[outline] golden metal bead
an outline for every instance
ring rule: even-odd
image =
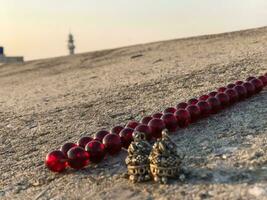
[[[149,156],[150,166],[150,170],[156,182],[160,182],[166,184],[169,178],[175,178],[179,176],[180,170],[181,158],[178,154],[177,152],[177,148],[176,144],[172,141],[168,134],[168,132],[166,128],[162,133],[162,138],[158,139],[153,146],[152,150]]]
[[[148,158],[152,148],[150,144],[145,140],[145,134],[137,131],[135,131],[133,135],[134,139],[134,140],[130,145],[128,149],[128,155],[125,160],[127,167],[129,179],[133,182],[141,182],[146,181],[151,179],[149,163],[149,158]]]

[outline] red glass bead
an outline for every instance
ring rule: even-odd
[[[239,100],[244,100],[247,96],[247,91],[245,87],[241,85],[236,85],[234,88],[234,89],[238,94]]]
[[[209,97],[209,95],[203,95],[199,97],[198,100],[200,101],[204,101],[208,99]]]
[[[182,102],[180,103],[176,106],[177,110],[180,109],[184,109],[189,105],[185,102]]]
[[[191,122],[195,122],[196,121],[200,118],[201,114],[199,107],[195,105],[189,105],[189,107],[188,105],[186,109],[189,113],[191,118]]]
[[[76,147],[77,145],[77,144],[69,142],[67,143],[65,143],[65,144],[61,146],[60,151],[62,151],[64,153],[65,157],[67,157],[67,153],[69,150],[70,149],[73,147]]]
[[[141,123],[143,124],[147,124],[146,125],[150,122],[149,121],[153,119],[153,117],[149,116],[145,116],[147,117],[144,117],[141,119]]]
[[[210,97],[215,97],[218,93],[219,92],[213,91],[208,94]]]
[[[89,163],[89,153],[82,148],[77,146],[72,148],[67,152],[68,158],[68,164],[71,168],[76,169],[81,169],[88,165]]]
[[[88,143],[93,140],[93,138],[88,136],[84,136],[86,137],[82,137],[78,140],[77,145],[83,148],[85,148],[85,147],[87,144]]]
[[[267,76],[259,76],[258,79],[260,79],[262,82],[264,87],[265,86],[267,85]]]
[[[192,98],[188,100],[188,105],[193,105],[197,104],[198,100],[199,99],[193,98]]]
[[[236,91],[232,88],[227,89],[224,93],[227,95],[228,95],[229,99],[229,103],[232,104],[238,101],[238,95],[237,91]]]
[[[247,78],[246,81],[249,81],[255,79],[257,77],[251,76]]]
[[[227,88],[231,88],[235,87],[235,84],[231,83],[226,86]]]
[[[255,78],[255,79],[250,80],[250,84],[251,82],[253,84],[255,88],[255,92],[258,93],[263,89],[263,82],[259,79]]]
[[[219,87],[217,91],[219,92],[223,92],[228,88],[224,87],[220,87],[220,89]]]
[[[128,148],[130,144],[133,140],[133,135],[134,129],[127,127],[125,128],[121,131],[119,135],[121,139],[122,146],[125,148]]]
[[[222,108],[224,108],[228,106],[230,102],[230,99],[228,95],[224,93],[219,93],[215,96],[219,101],[220,103]]]
[[[148,125],[150,128],[152,136],[156,138],[160,138],[162,135],[162,131],[165,127],[165,125],[163,121],[163,120],[157,118],[153,118],[148,124]]]
[[[183,109],[179,109],[175,112],[174,116],[175,115],[178,125],[180,128],[184,128],[188,126],[191,120],[190,118],[190,114],[187,110]]]
[[[105,136],[103,140],[103,143],[105,146],[106,151],[111,155],[115,155],[119,153],[121,149],[121,140],[119,135],[115,134],[109,134]]]
[[[235,84],[237,85],[241,85],[245,82],[238,80],[240,81],[236,81]]]
[[[211,109],[212,109],[210,104],[208,102],[204,101],[199,101],[196,105],[199,107],[201,115],[201,117],[206,117],[210,115],[211,111]]]
[[[90,142],[85,146],[85,150],[89,153],[89,160],[94,163],[98,163],[102,161],[104,159],[105,155],[106,151],[105,153],[105,148],[104,144],[103,144],[100,142],[96,140]]]
[[[160,119],[163,114],[161,113],[156,113],[152,115],[153,118],[157,118]]]
[[[60,172],[64,171],[67,166],[67,160],[63,152],[58,150],[56,150],[47,154],[45,161],[45,163],[48,168],[49,169],[54,172]]]
[[[135,121],[129,121],[126,126],[127,127],[134,129],[136,127],[140,124],[139,122]]]
[[[211,106],[211,114],[214,114],[220,111],[221,109],[221,105],[219,100],[215,97],[209,97],[207,100],[207,101]]]
[[[249,97],[255,94],[255,88],[253,84],[249,82],[245,82],[241,85],[244,86],[246,89],[247,93],[247,97]]]
[[[165,127],[171,132],[175,132],[177,129],[178,125],[177,120],[173,113],[165,113],[161,118],[165,124]]]
[[[117,126],[116,126],[111,129],[111,133],[115,134],[119,134],[120,132],[124,127],[119,125]]]
[[[104,137],[108,134],[109,134],[109,131],[105,130],[101,130],[99,131],[95,134],[94,139],[99,141],[102,142]]]
[[[170,107],[166,108],[163,112],[164,114],[167,113],[172,113],[176,112],[176,108],[172,107]]]
[[[142,124],[138,125],[135,129],[135,131],[138,131],[144,133],[146,137],[146,140],[150,141],[152,138],[151,131],[148,125],[144,124]]]

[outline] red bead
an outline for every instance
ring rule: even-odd
[[[217,91],[219,92],[223,92],[228,88],[224,87],[220,87],[220,89],[219,87]]]
[[[141,123],[143,124],[147,124],[146,125],[150,122],[149,121],[153,119],[153,117],[149,116],[145,116],[147,117],[144,117],[141,119]]]
[[[177,120],[173,113],[165,113],[161,118],[164,122],[165,123],[165,127],[171,132],[175,132],[177,129],[178,125]]]
[[[237,85],[241,85],[245,82],[238,80],[240,81],[236,81],[235,84]]]
[[[120,132],[124,127],[119,125],[117,126],[116,126],[111,129],[111,133],[115,134],[119,134]]]
[[[152,138],[151,132],[149,126],[145,124],[142,124],[138,125],[135,129],[135,131],[138,131],[144,133],[146,137],[146,140],[150,141]]]
[[[185,102],[182,102],[180,103],[176,106],[177,110],[180,109],[184,109],[189,105]]]
[[[219,101],[220,103],[222,108],[224,108],[228,106],[230,102],[230,99],[228,95],[224,93],[219,93],[215,96]]]
[[[239,100],[244,100],[247,96],[247,91],[245,87],[241,85],[236,85],[234,88],[234,89],[237,93],[239,98]]]
[[[191,118],[191,122],[195,122],[196,121],[200,118],[201,114],[199,107],[195,105],[189,105],[189,107],[188,105],[186,109],[189,113]]]
[[[160,119],[163,114],[161,113],[156,113],[152,115],[153,118],[157,118]]]
[[[148,125],[150,128],[152,136],[156,138],[160,138],[162,135],[162,131],[165,127],[165,125],[163,121],[163,120],[156,118],[155,118],[151,120]]]
[[[229,99],[229,103],[232,104],[238,101],[238,95],[237,91],[236,91],[232,88],[227,89],[224,93],[227,95],[228,95]]]
[[[67,152],[68,158],[68,164],[71,168],[76,169],[81,169],[88,165],[89,163],[89,153],[82,148],[77,146],[72,148]]]
[[[64,153],[65,157],[67,157],[67,153],[69,150],[70,149],[73,147],[76,147],[77,145],[77,144],[69,142],[67,143],[65,143],[65,144],[61,146],[60,151],[62,151]]]
[[[210,97],[215,97],[218,93],[219,92],[213,91],[208,94]]]
[[[193,105],[197,104],[198,100],[199,99],[193,98],[192,98],[188,100],[188,105]]]
[[[99,131],[95,134],[94,139],[99,141],[102,142],[104,137],[108,134],[109,134],[109,131],[105,130],[101,130]]]
[[[258,79],[260,79],[262,82],[264,87],[265,86],[267,85],[267,76],[259,76]]]
[[[67,160],[63,152],[58,150],[54,151],[53,151],[48,154],[47,155],[45,161],[46,166],[52,171],[55,172],[60,172],[64,171],[67,166]]]
[[[105,136],[103,140],[103,143],[105,146],[106,151],[111,155],[115,155],[119,153],[121,149],[121,140],[119,135],[113,134],[109,134]]]
[[[250,80],[250,84],[251,82],[253,84],[255,88],[255,92],[258,93],[263,89],[263,82],[259,79],[255,78],[255,79]]]
[[[199,101],[196,105],[199,107],[200,111],[202,117],[206,117],[210,115],[211,113],[211,109],[212,109],[210,104],[208,102],[204,101]]]
[[[249,82],[245,82],[241,85],[244,86],[246,89],[247,93],[247,97],[249,97],[255,94],[255,88],[253,84]]]
[[[166,108],[163,112],[164,114],[167,113],[172,113],[176,112],[176,108],[172,107],[170,107]]]
[[[184,128],[188,126],[191,120],[190,118],[190,114],[187,110],[183,109],[179,109],[175,112],[174,116],[175,115],[178,125],[180,128]]]
[[[246,81],[249,81],[255,79],[257,77],[251,76],[247,78]]]
[[[89,160],[94,163],[98,163],[102,161],[104,159],[105,155],[106,151],[105,153],[105,148],[104,144],[103,144],[100,142],[96,140],[90,142],[85,146],[85,150],[89,153]]]
[[[235,84],[231,83],[226,86],[227,88],[231,88],[235,87]]]
[[[134,129],[127,127],[125,128],[121,131],[119,135],[121,139],[122,146],[125,148],[128,148],[130,144],[133,140],[133,135]]]
[[[126,126],[127,127],[134,129],[136,127],[140,124],[139,122],[135,121],[129,121]]]
[[[83,148],[85,148],[85,147],[87,144],[88,143],[93,140],[93,138],[88,136],[84,136],[86,137],[82,137],[78,140],[77,145]]]
[[[220,111],[221,110],[221,106],[220,102],[217,98],[213,97],[209,97],[207,100],[207,101],[211,106],[211,114],[214,114]]]
[[[209,95],[203,95],[199,97],[198,100],[200,101],[204,101],[208,99],[209,97]]]

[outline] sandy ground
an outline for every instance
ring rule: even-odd
[[[74,141],[86,134],[92,135],[101,128],[109,129],[116,124],[124,124],[131,119],[137,119],[182,101],[213,90],[232,81],[245,78],[250,75],[258,75],[267,71],[267,27],[244,31],[160,42],[57,58],[32,61],[22,64],[0,65],[0,172],[0,199],[174,199],[267,199],[267,90],[216,115],[192,125],[188,129],[180,130],[172,136],[179,146],[181,153],[186,154],[183,165],[186,173],[185,181],[171,181],[169,185],[161,185],[150,182],[142,184],[132,184],[120,176],[127,170],[124,165],[125,151],[116,157],[111,157],[97,166],[92,166],[80,171],[68,170],[61,174],[55,174],[47,170],[44,164],[44,157],[51,150],[58,149],[63,142]]]

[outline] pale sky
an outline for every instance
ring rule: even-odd
[[[77,49],[77,53],[124,46],[141,43],[199,35],[231,31],[263,26],[267,26],[267,0],[130,0],[18,0],[0,0],[0,46],[4,46],[6,55],[20,55],[25,56],[26,60],[67,55],[67,36],[70,30],[74,35]]]

